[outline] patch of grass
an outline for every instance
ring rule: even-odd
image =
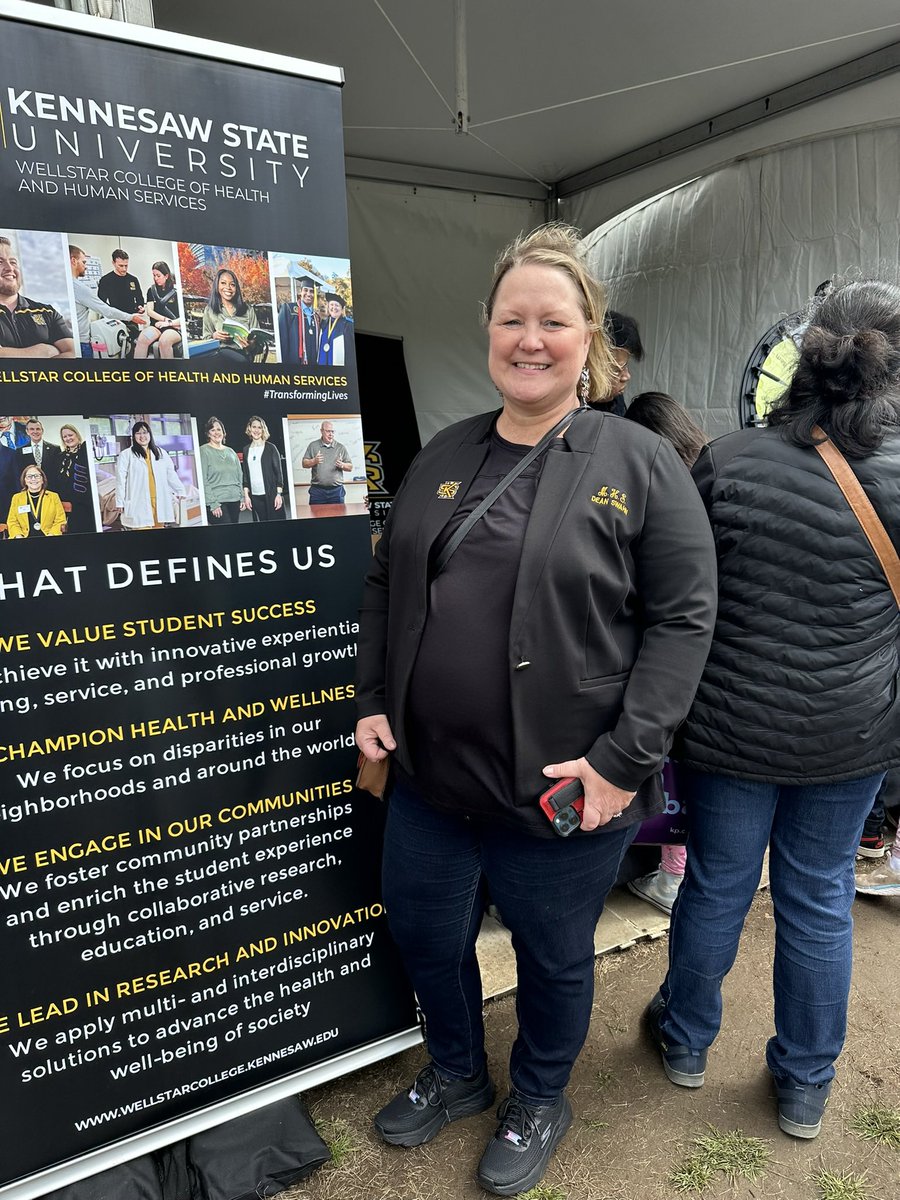
[[[714,1172],[711,1166],[697,1156],[689,1156],[680,1166],[670,1173],[669,1180],[675,1191],[680,1193],[693,1192],[701,1192],[711,1183]]]
[[[567,1193],[555,1185],[539,1184],[533,1188],[524,1193],[520,1194],[519,1200],[567,1200]]]
[[[334,1119],[324,1123],[318,1131],[330,1150],[333,1167],[340,1167],[351,1157],[355,1154],[358,1148],[349,1125],[341,1119]]]
[[[591,1119],[584,1117],[580,1117],[582,1122],[590,1131],[599,1131],[609,1128],[609,1122]]]
[[[819,1200],[869,1200],[870,1194],[865,1175],[857,1175],[847,1172],[837,1174],[823,1170],[813,1177],[813,1182],[818,1189]]]
[[[605,1068],[600,1068],[595,1071],[595,1082],[597,1087],[601,1089],[606,1087],[615,1080],[615,1075],[613,1071]]]
[[[900,1110],[876,1105],[859,1111],[850,1122],[850,1128],[864,1139],[900,1151]]]
[[[697,1136],[692,1142],[693,1152],[680,1163],[669,1176],[669,1181],[675,1190],[681,1192],[700,1192],[710,1184],[717,1173],[723,1173],[732,1187],[740,1178],[754,1182],[763,1175],[772,1157],[771,1147],[763,1140],[745,1135],[739,1130],[723,1132],[710,1125],[708,1134]]]

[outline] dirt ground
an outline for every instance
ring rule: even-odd
[[[760,892],[753,904],[736,965],[725,983],[725,1017],[720,1037],[710,1054],[705,1086],[693,1092],[670,1084],[641,1030],[641,1014],[664,974],[667,937],[599,959],[592,1029],[569,1086],[576,1120],[551,1163],[544,1181],[548,1200],[671,1200],[678,1195],[667,1177],[708,1125],[765,1139],[774,1156],[762,1180],[730,1186],[721,1175],[701,1194],[706,1197],[820,1199],[812,1178],[821,1171],[867,1173],[867,1199],[900,1200],[900,1151],[868,1144],[848,1127],[855,1113],[874,1104],[900,1108],[900,898],[858,898],[855,907],[855,969],[847,1040],[821,1136],[809,1142],[789,1138],[778,1130],[763,1053],[772,1025],[770,980],[774,921],[768,892]],[[485,1194],[474,1180],[474,1169],[495,1123],[491,1112],[452,1124],[429,1146],[407,1151],[383,1145],[373,1132],[370,1116],[413,1076],[426,1059],[420,1047],[305,1094],[319,1128],[330,1143],[337,1135],[344,1148],[342,1162],[324,1167],[302,1185],[283,1193],[284,1200],[484,1200]],[[501,1098],[506,1086],[505,1064],[514,1029],[514,996],[489,1002],[485,1019],[490,1063]]]

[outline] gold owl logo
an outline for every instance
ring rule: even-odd
[[[445,481],[439,485],[436,493],[438,498],[448,500],[453,499],[456,497],[461,481]]]

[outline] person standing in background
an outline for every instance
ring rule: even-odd
[[[712,525],[718,559],[719,603],[713,642],[692,708],[678,736],[678,758],[687,777],[691,827],[686,871],[669,926],[669,972],[647,1011],[649,1029],[669,1081],[690,1089],[704,1084],[708,1051],[721,1027],[723,979],[732,968],[767,850],[775,937],[773,976],[775,1034],[765,1048],[782,1132],[806,1140],[818,1136],[845,1036],[851,979],[855,857],[862,830],[887,770],[900,766],[900,694],[897,687],[900,613],[885,570],[818,447],[844,457],[894,545],[900,544],[900,287],[873,279],[840,285],[812,308],[791,384],[769,413],[769,425],[725,435],[703,449],[692,472]]]
[[[625,417],[664,437],[672,444],[687,468],[691,468],[708,439],[682,406],[670,395],[660,392],[644,392],[635,397],[625,413]],[[685,873],[686,851],[684,845],[662,845],[660,868],[649,874],[627,882],[628,889],[669,915]]]
[[[629,316],[610,309],[607,315],[605,329],[610,342],[615,363],[615,375],[609,391],[606,395],[589,401],[591,407],[620,417],[625,414],[624,390],[631,378],[629,365],[632,360],[639,361],[644,357],[644,350],[637,322]]]

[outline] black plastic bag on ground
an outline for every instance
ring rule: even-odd
[[[194,1200],[194,1191],[188,1159],[187,1142],[179,1141],[155,1153],[163,1200]]]
[[[166,1169],[158,1155],[145,1155],[47,1194],[42,1200],[122,1200],[126,1197],[130,1200],[182,1200],[164,1191],[161,1175]]]
[[[225,1123],[189,1139],[187,1147],[196,1200],[257,1200],[273,1196],[305,1178],[331,1157],[328,1148],[319,1136],[305,1107],[298,1097],[290,1097]]]

